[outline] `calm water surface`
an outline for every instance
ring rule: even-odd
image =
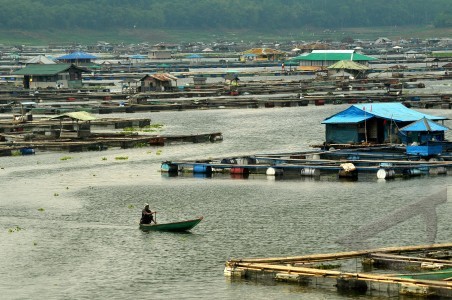
[[[326,117],[349,106],[338,106],[261,109],[166,112],[127,115],[127,117],[151,117],[153,122],[165,124],[163,134],[184,134],[221,131],[225,137],[222,143],[180,144],[156,148],[119,149],[100,152],[72,153],[54,153],[42,152],[26,157],[0,157],[0,271],[0,291],[2,299],[294,299],[347,299],[333,290],[327,291],[282,284],[274,285],[248,281],[231,282],[223,276],[224,263],[228,258],[284,256],[350,250],[340,243],[341,237],[437,191],[451,185],[450,175],[406,180],[378,181],[374,176],[354,182],[340,182],[328,176],[319,180],[298,178],[277,180],[261,175],[243,179],[234,179],[224,175],[215,175],[211,178],[197,178],[190,174],[170,178],[159,173],[160,163],[165,160],[189,159],[308,150],[310,145],[323,142],[324,129],[320,122]],[[420,244],[427,242],[425,221],[421,216],[416,216],[368,239],[368,246],[373,247]],[[161,222],[178,220],[203,215],[205,219],[190,234],[144,233],[137,229],[141,208],[146,201],[158,212],[157,221]],[[437,207],[438,227],[436,242],[450,242],[452,230],[452,205],[450,201]],[[452,118],[452,111],[429,110],[424,112]],[[380,299],[376,297],[356,296],[363,299]],[[128,160],[116,160],[120,156],[127,156]],[[450,120],[445,125],[452,127]]]

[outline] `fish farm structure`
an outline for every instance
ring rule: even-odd
[[[318,254],[289,257],[229,259],[224,270],[224,275],[232,280],[249,280],[265,282],[284,282],[313,288],[334,289],[342,293],[363,294],[384,297],[396,297],[400,295],[406,295],[428,297],[441,297],[448,298],[452,297],[452,243],[417,246],[393,247],[368,250],[362,250],[336,253]]]

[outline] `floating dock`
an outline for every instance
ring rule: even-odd
[[[448,175],[452,169],[452,161],[450,155],[446,153],[441,159],[431,159],[427,161],[418,157],[407,155],[401,147],[391,152],[377,151],[378,152],[353,150],[313,151],[274,155],[255,155],[240,157],[191,161],[166,161],[161,163],[161,171],[176,176],[180,174],[189,173],[209,177],[216,173],[229,174],[235,178],[241,176],[246,179],[251,174],[259,174],[281,178],[306,177],[317,177],[334,175],[340,178],[358,180],[361,175],[368,179],[370,175],[380,179],[393,179],[397,177],[412,177],[426,175]]]
[[[206,133],[186,135],[132,135],[126,136],[118,134],[102,134],[94,135],[90,137],[81,139],[60,139],[44,140],[22,141],[6,142],[0,143],[0,156],[9,156],[14,155],[19,151],[21,155],[34,154],[35,149],[50,151],[66,151],[71,152],[94,151],[99,151],[106,150],[111,147],[125,149],[130,148],[156,146],[163,146],[175,143],[194,143],[215,142],[223,140],[222,133],[216,132],[214,133]]]
[[[378,296],[396,297],[400,295],[405,295],[452,298],[452,243],[430,245],[383,248],[377,249],[290,257],[233,259],[227,261],[224,271],[225,276],[234,279],[269,281],[290,283],[315,288],[336,289],[340,292]]]

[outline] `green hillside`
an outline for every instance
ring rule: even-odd
[[[226,39],[233,40],[238,34],[241,38],[258,40],[272,37],[288,39],[340,39],[342,34],[350,34],[357,38],[373,35],[387,36],[396,35],[403,37],[408,31],[416,38],[428,33],[432,36],[450,36],[452,25],[452,0],[380,0],[376,1],[362,0],[176,0],[169,1],[153,0],[79,0],[75,1],[63,0],[0,0],[0,43],[11,42],[35,43],[41,41],[62,41],[69,42],[97,40],[120,41],[157,41],[213,39]]]
[[[437,27],[452,27],[452,0],[380,0],[376,1],[356,0],[230,0],[174,0],[170,1],[152,0],[79,0],[75,1],[63,0],[0,0],[0,20],[3,29],[26,29],[30,30],[55,28],[62,29],[70,29],[77,28],[102,30],[134,28],[150,29],[155,28],[183,28],[194,29],[231,28],[235,29],[244,28],[262,29],[285,28],[296,28],[307,26],[326,28],[431,25]]]

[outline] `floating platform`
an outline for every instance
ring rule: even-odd
[[[447,175],[452,169],[452,161],[441,158],[432,158],[427,161],[414,156],[406,155],[402,147],[385,152],[381,149],[375,152],[354,150],[312,151],[293,153],[266,155],[255,155],[240,157],[191,161],[166,161],[161,163],[161,171],[175,176],[187,173],[192,173],[196,176],[201,174],[207,177],[217,173],[230,175],[236,179],[240,174],[243,178],[248,178],[252,174],[257,174],[282,178],[307,177],[336,176],[343,179],[358,180],[362,175],[366,178],[372,177],[380,179],[393,179],[397,177],[411,177],[427,175]]]
[[[223,137],[221,133],[216,132],[214,133],[206,133],[186,135],[133,135],[109,134],[96,134],[86,138],[80,139],[52,139],[42,140],[22,141],[6,142],[0,143],[0,156],[8,156],[15,155],[19,150],[22,155],[30,154],[31,150],[23,150],[26,149],[33,149],[34,154],[35,149],[51,151],[66,151],[71,152],[94,151],[99,151],[106,150],[111,147],[116,148],[123,148],[123,149],[139,147],[159,146],[163,146],[174,143],[198,143],[222,141]]]
[[[226,262],[224,273],[228,278],[239,280],[269,281],[290,283],[314,288],[337,289],[338,293],[365,294],[375,296],[397,297],[403,295],[452,298],[452,243],[401,247],[395,247],[356,251],[288,257],[231,259]]]

